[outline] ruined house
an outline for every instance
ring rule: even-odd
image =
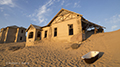
[[[2,28],[0,31],[0,43],[4,43],[17,42],[22,42],[26,40],[26,35],[25,37],[26,32],[24,31],[27,30],[23,27],[19,27],[14,25],[15,26],[9,26],[5,28]]]
[[[27,35],[27,39],[26,37],[27,42],[31,42],[36,40],[47,39],[61,40],[74,41],[82,41],[86,39],[92,35],[93,34],[99,33],[102,32],[100,33],[104,32],[104,28],[106,27],[103,27],[94,23],[93,23],[89,21],[84,18],[83,17],[82,15],[68,10],[62,8],[54,17],[47,25],[42,27],[31,24],[26,31],[27,33],[28,31]]]

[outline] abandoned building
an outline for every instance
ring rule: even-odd
[[[26,32],[24,31],[27,30],[23,27],[19,27],[14,25],[15,26],[9,26],[5,28],[2,28],[0,31],[0,43],[4,43],[17,42],[22,42],[26,40],[26,35],[25,37]]]
[[[101,33],[99,32],[104,32],[104,28],[106,28],[99,25],[95,24],[89,21],[84,18],[83,17],[82,15],[68,10],[62,8],[54,17],[47,25],[42,27],[31,24],[26,31],[27,33],[28,31],[27,35],[27,39],[26,37],[27,42],[31,42],[36,40],[47,39],[63,40],[72,41],[82,41],[86,39],[92,35],[92,34]]]

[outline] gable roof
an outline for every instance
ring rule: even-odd
[[[27,32],[30,28],[32,26],[36,29],[41,30],[41,27],[36,25],[30,24],[30,25],[26,31]]]
[[[21,27],[19,27],[15,25],[11,26],[7,26],[6,28],[21,28],[25,29],[27,28]]]
[[[18,26],[14,25],[12,26],[8,26],[5,28],[18,28]]]
[[[47,27],[50,26],[53,21],[59,16],[61,16],[65,14],[70,13],[75,14],[82,17],[84,19],[82,16],[83,16],[83,15],[70,11],[63,8],[53,17],[53,18],[47,25],[42,27],[43,29],[43,27]],[[105,27],[98,25],[89,21],[85,19],[85,21],[84,22],[92,25],[95,26],[103,28],[105,28]],[[63,11],[64,11],[64,12],[63,13]],[[82,21],[83,21],[83,20],[82,19]]]
[[[54,17],[47,25],[43,27],[47,27],[47,26],[50,26],[51,24],[59,16],[63,15],[63,14],[71,13],[81,16],[83,15],[70,11],[63,8]],[[64,11],[64,12],[63,12]],[[62,12],[63,12],[63,13]]]

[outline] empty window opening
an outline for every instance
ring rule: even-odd
[[[45,31],[45,35],[44,38],[48,37],[47,36],[47,31]]]
[[[69,35],[73,35],[73,24],[68,25],[69,27]]]
[[[33,32],[30,32],[29,34],[29,38],[33,38]]]
[[[21,33],[23,33],[23,30],[21,30]]]
[[[22,37],[20,37],[20,40],[22,40]]]
[[[40,37],[41,33],[39,31],[37,34],[37,37]]]
[[[57,36],[57,28],[54,28],[54,37]]]

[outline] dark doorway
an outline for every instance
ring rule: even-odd
[[[47,31],[45,31],[45,35],[44,38],[48,37],[47,36]]]
[[[41,32],[39,30],[37,34],[37,39],[41,40]]]

